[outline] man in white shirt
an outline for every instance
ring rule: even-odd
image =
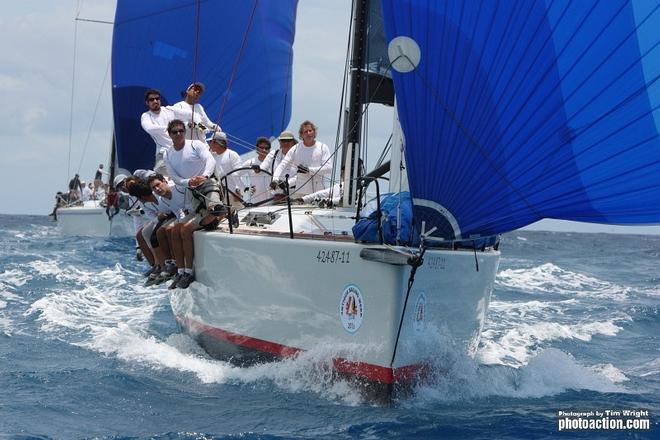
[[[173,142],[172,148],[166,155],[165,160],[168,173],[179,189],[190,191],[194,197],[192,203],[192,212],[178,220],[179,225],[172,235],[173,246],[175,255],[183,255],[182,259],[177,257],[177,267],[180,278],[171,284],[169,288],[187,288],[194,279],[193,268],[194,249],[193,244],[193,231],[203,228],[216,229],[219,219],[227,214],[226,208],[222,205],[220,197],[220,189],[216,179],[212,177],[215,170],[215,161],[206,144],[200,141],[185,139],[185,125],[183,121],[176,119],[169,123],[168,132]]]
[[[167,132],[167,127],[170,121],[176,118],[174,112],[170,107],[161,107],[161,92],[155,89],[149,89],[145,94],[145,103],[149,110],[143,113],[141,117],[141,123],[142,127],[152,138],[156,145],[156,155],[155,164],[153,169],[158,173],[166,173],[164,162],[164,154],[172,147],[172,141]]]
[[[172,284],[176,285],[184,273],[178,271],[179,264],[183,266],[184,255],[179,254],[181,248],[173,245],[174,239],[174,234],[179,233],[180,224],[178,220],[183,220],[192,208],[190,193],[180,188],[160,174],[155,174],[148,178],[148,185],[156,197],[158,210],[156,214],[156,221],[150,237],[150,243],[155,252],[160,270],[150,275],[145,285],[159,284],[173,277]],[[173,254],[174,258],[180,262],[172,264],[169,260]]]
[[[271,146],[269,139],[264,137],[259,137],[256,142],[256,148],[257,156],[247,160],[241,166],[245,168],[251,168],[251,171],[247,171],[245,175],[248,182],[248,193],[244,194],[244,198],[249,197],[250,203],[255,204],[268,200],[271,196],[269,189],[270,180],[270,176],[261,170],[261,165],[269,153]]]
[[[184,100],[176,103],[169,107],[174,113],[176,119],[180,119],[186,123],[187,130],[185,138],[191,140],[198,140],[205,141],[205,134],[208,130],[219,131],[220,127],[212,122],[207,115],[203,107],[199,102],[199,100],[205,89],[204,85],[200,82],[196,82],[189,85],[184,94]]]
[[[285,175],[297,171],[297,176],[295,192],[295,197],[300,197],[328,188],[330,184],[330,177],[332,170],[332,164],[330,160],[330,151],[327,145],[316,140],[317,127],[310,121],[305,121],[300,125],[299,134],[303,140],[290,149],[273,174],[273,180],[271,187],[275,186],[283,179]]]
[[[91,200],[92,196],[92,192],[88,185],[87,185],[85,181],[80,181],[81,187],[81,200],[84,202]]]
[[[230,193],[230,201],[233,203],[243,203],[242,193],[245,185],[241,178],[243,173],[240,171],[230,174],[229,173],[234,170],[242,167],[242,161],[238,153],[228,148],[228,146],[226,134],[220,131],[216,131],[213,135],[208,144],[216,163],[215,172],[216,177],[223,185],[225,176],[227,176],[226,190]]]
[[[260,169],[270,172],[270,181],[272,181],[272,176],[279,165],[288,152],[297,142],[297,140],[291,131],[283,131],[278,138],[280,148],[269,152],[265,159],[261,162]],[[296,180],[296,173],[294,170],[289,176],[288,182],[290,187],[294,187]],[[281,190],[275,187],[274,192],[276,194],[282,194]]]

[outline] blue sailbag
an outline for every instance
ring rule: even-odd
[[[435,238],[458,240],[507,232],[545,218],[614,224],[648,224],[660,222],[660,47],[660,4],[653,2],[608,1],[594,2],[542,1],[382,0],[386,37],[389,42],[397,109],[405,139],[405,157],[416,226],[424,222],[427,231],[436,226]]]
[[[112,91],[117,157],[119,166],[131,172],[139,168],[151,168],[154,164],[155,144],[140,126],[140,116],[145,111],[144,92],[150,88],[160,89],[164,99],[163,106],[181,101],[181,92],[193,81],[203,82],[207,88],[200,101],[210,119],[227,129],[233,137],[251,145],[258,136],[275,136],[288,126],[291,112],[291,65],[297,0],[207,1],[177,0],[142,1],[118,0],[114,25],[112,52]],[[240,154],[246,150],[238,144],[231,144]]]

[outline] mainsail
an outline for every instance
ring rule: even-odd
[[[150,137],[140,127],[140,115],[145,111],[144,92],[150,88],[160,89],[165,99],[163,106],[181,100],[181,92],[193,81],[205,82],[206,90],[201,101],[209,117],[220,124],[232,137],[251,145],[258,136],[275,136],[288,125],[291,111],[291,67],[297,0],[205,1],[178,0],[142,1],[118,0],[114,25],[112,56],[113,109],[118,163],[120,167],[132,171],[138,168],[151,168],[154,162],[155,146]],[[239,143],[232,143],[232,147],[240,152],[246,151]]]
[[[405,136],[408,174],[417,222],[425,221],[426,230],[437,227],[434,236],[453,239],[490,235],[512,230],[544,218],[551,218],[614,224],[647,224],[660,222],[660,48],[660,3],[620,1],[546,1],[382,0],[386,34],[390,47],[395,60],[417,66],[411,71],[393,69],[398,113]],[[405,45],[419,48],[419,61],[406,52]]]

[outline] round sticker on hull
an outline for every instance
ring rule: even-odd
[[[355,285],[347,285],[342,294],[339,309],[339,316],[344,329],[351,334],[357,332],[362,323],[364,308],[362,295],[360,289]]]

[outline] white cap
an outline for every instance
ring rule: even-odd
[[[123,174],[119,174],[114,178],[113,183],[113,187],[115,188],[125,180],[127,179],[127,176]]]

